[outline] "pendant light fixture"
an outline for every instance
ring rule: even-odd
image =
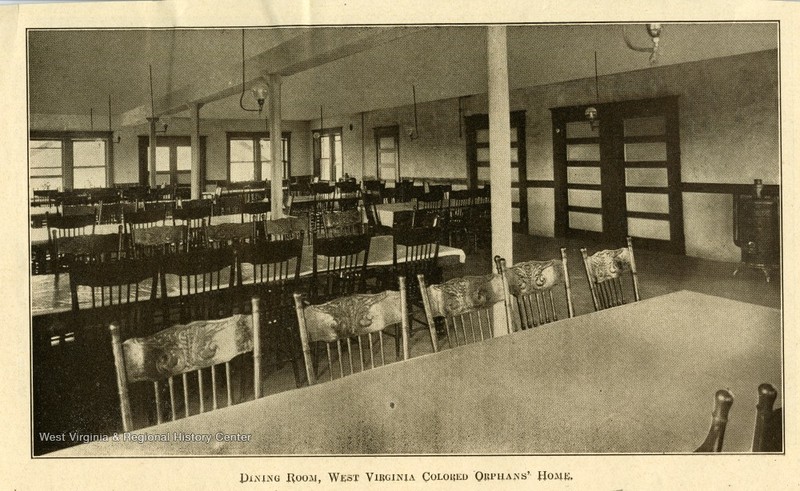
[[[114,133],[112,129],[111,118],[112,120],[111,101],[111,97],[109,93],[108,100],[108,130],[110,134],[110,139],[111,143],[120,143],[121,139],[121,136],[117,136],[115,140]]]
[[[595,106],[590,106],[586,108],[584,113],[586,118],[591,126],[592,130],[596,130],[599,126],[600,121],[598,111]],[[596,93],[595,104],[599,106],[599,83],[598,79],[597,56],[596,50],[594,54],[595,76],[595,91]]]
[[[650,53],[649,62],[652,66],[658,63],[660,52],[660,42],[662,31],[662,24],[658,23],[649,23],[645,25],[645,30],[650,37],[653,45],[648,47],[639,46],[635,46],[630,40],[624,25],[623,28],[623,37],[628,48],[635,51]]]
[[[149,65],[150,96],[151,102],[151,116],[147,119],[154,122],[158,122],[159,118],[155,116],[154,109],[154,99],[153,82],[152,65]],[[164,122],[161,129],[156,129],[155,133],[165,134],[167,132],[168,124]]]
[[[245,30],[242,29],[241,43],[242,65],[242,88],[240,98],[240,106],[244,111],[253,112],[262,112],[265,101],[268,96],[268,86],[263,79],[258,79],[251,87],[251,91],[258,104],[258,109],[253,109],[245,107],[243,101],[246,89],[245,70],[245,43],[244,36]]]
[[[323,112],[323,107],[321,104],[320,109],[320,126],[318,131],[313,132],[313,138],[316,140],[320,139],[322,135],[324,129]]]
[[[413,113],[414,119],[414,124],[413,128],[408,126],[407,131],[408,135],[411,140],[419,139],[418,128],[417,108],[416,97],[415,86],[416,85],[412,84]]]

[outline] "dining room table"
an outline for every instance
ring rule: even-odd
[[[336,380],[281,393],[178,420],[54,452],[47,457],[194,455],[402,454],[640,454],[691,453],[703,442],[711,425],[714,393],[723,388],[735,394],[724,439],[723,452],[748,452],[751,447],[759,383],[769,383],[782,390],[782,327],[780,310],[689,291],[680,291],[605,310],[559,321],[477,343],[401,361]],[[180,439],[184,435],[205,436],[203,441]]]
[[[407,202],[383,203],[374,205],[374,208],[380,224],[385,226],[392,227],[394,223],[394,214],[398,212],[413,212],[415,209],[415,201],[409,201]]]
[[[72,307],[69,271],[58,274],[31,275],[31,312],[33,316],[52,314],[69,311]],[[394,239],[389,235],[378,235],[371,238],[367,268],[385,268],[393,265]],[[465,251],[457,248],[439,245],[438,264],[443,267],[463,264],[466,259]],[[312,276],[313,264],[313,246],[307,243],[303,248],[300,269],[300,278]],[[91,290],[87,287],[78,287],[77,292],[80,309],[90,308],[92,304]],[[177,277],[166,275],[167,297],[179,296],[179,282]],[[149,293],[152,288],[151,280],[144,280],[139,286],[140,294],[145,298],[149,298]],[[242,285],[252,284],[252,268],[242,268]],[[220,283],[223,289],[228,284],[231,272],[229,267],[221,272]],[[398,246],[398,258],[401,262],[405,257],[404,246]],[[323,271],[325,267],[323,258],[319,258],[318,268]],[[211,223],[224,223],[216,216],[217,220]]]

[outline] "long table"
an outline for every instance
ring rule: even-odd
[[[32,293],[31,310],[34,316],[63,312],[71,310],[71,297],[69,273],[65,272],[58,275],[50,274],[30,276]],[[394,245],[392,236],[374,236],[371,241],[368,259],[368,267],[384,267],[393,265],[393,251]],[[443,266],[465,262],[466,255],[463,250],[447,246],[441,245],[439,249],[439,264]],[[301,277],[309,276],[312,272],[313,266],[312,261],[313,255],[312,246],[306,245],[303,249],[300,272]],[[86,307],[91,307],[91,298],[89,290],[79,288],[78,293],[79,305]],[[178,282],[167,280],[167,296],[178,296]],[[242,280],[245,285],[253,280],[248,275],[252,274],[252,270],[244,268]],[[141,292],[146,297],[150,287],[146,281],[141,284]],[[224,275],[231,272],[225,271],[221,280],[223,284],[227,284],[227,279]],[[399,250],[398,257],[403,259],[404,255],[403,250]],[[398,248],[403,249],[403,245]]]
[[[714,392],[726,387],[736,395],[724,441],[724,452],[746,452],[751,444],[758,384],[768,382],[781,389],[781,318],[778,310],[686,291],[682,291],[603,311],[556,322],[542,327],[390,365],[315,386],[290,391],[135,432],[142,438],[165,438],[169,441],[120,441],[94,442],[50,454],[54,457],[168,455],[259,454],[534,453],[635,453],[692,452],[704,439],[710,426]],[[176,443],[174,434],[209,434],[210,443]],[[247,441],[217,441],[221,434],[246,436]]]

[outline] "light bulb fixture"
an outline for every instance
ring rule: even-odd
[[[240,98],[240,106],[242,110],[250,112],[257,112],[261,113],[263,109],[264,103],[268,95],[268,86],[263,79],[258,79],[251,87],[251,91],[258,104],[258,109],[253,109],[245,107],[243,101],[246,90],[245,71],[245,43],[244,36],[245,30],[242,29],[241,43],[242,65],[242,88]]]
[[[594,106],[588,106],[584,112],[585,117],[590,124],[593,131],[599,127],[600,120],[597,108]],[[595,77],[595,91],[596,93],[595,104],[599,106],[599,84],[598,71],[597,52],[595,51],[594,55]]]
[[[635,46],[630,40],[624,25],[623,28],[623,36],[626,44],[629,49],[640,52],[646,52],[650,53],[649,60],[650,64],[653,65],[658,63],[660,52],[660,40],[663,28],[661,23],[649,23],[645,25],[645,30],[650,37],[653,45],[649,47]]]
[[[418,129],[417,106],[416,97],[415,86],[416,85],[412,84],[413,113],[414,119],[414,127],[409,126],[406,131],[407,131],[408,137],[412,140],[419,138]]]

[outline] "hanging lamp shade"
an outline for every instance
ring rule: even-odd
[[[268,92],[269,88],[267,84],[262,80],[258,80],[252,85],[250,89],[258,103],[259,107],[259,113],[263,108],[264,103],[268,96]]]

